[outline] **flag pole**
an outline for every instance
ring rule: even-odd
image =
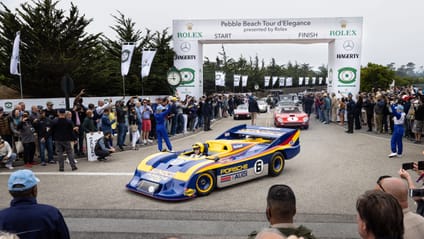
[[[125,100],[125,76],[124,75],[122,76],[123,82],[123,97]]]

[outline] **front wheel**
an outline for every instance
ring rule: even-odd
[[[211,193],[214,189],[216,185],[216,180],[215,176],[213,172],[204,172],[199,175],[196,181],[196,190],[199,196],[205,196]]]
[[[273,176],[278,176],[283,171],[285,163],[284,157],[282,153],[278,152],[276,152],[272,157],[270,162],[269,163],[269,175],[275,177]]]

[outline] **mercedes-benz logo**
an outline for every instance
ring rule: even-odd
[[[346,51],[350,51],[353,50],[355,45],[353,41],[351,40],[347,40],[343,43],[343,47]]]
[[[182,43],[181,43],[180,47],[181,51],[185,52],[189,52],[191,50],[191,46],[189,42],[184,42]]]

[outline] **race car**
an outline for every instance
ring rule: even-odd
[[[283,105],[283,106],[276,108],[275,112],[274,113],[274,125],[277,127],[299,127],[304,129],[308,129],[309,125],[309,119],[308,115],[304,112],[303,111],[300,106],[292,105]]]
[[[243,105],[238,105],[236,109],[234,110],[234,114],[233,118],[234,120],[241,119],[250,119],[251,117],[251,115],[248,110],[248,105],[246,104],[241,104]]]
[[[249,126],[243,124],[227,130],[213,140],[209,140],[203,143],[196,143],[193,148],[177,152],[162,152],[151,155],[142,160],[136,169],[133,177],[126,186],[128,190],[161,200],[176,201],[190,199],[195,197],[208,195],[217,188],[222,188],[269,175],[274,176],[280,175],[285,166],[285,161],[295,157],[300,151],[300,145],[299,141],[300,131],[295,129]],[[200,147],[201,155],[196,154]]]

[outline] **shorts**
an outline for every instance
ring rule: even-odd
[[[415,133],[419,134],[422,133],[424,122],[424,121],[416,120],[414,120],[413,129],[412,127],[412,132]]]
[[[143,119],[142,122],[142,131],[148,132],[151,131],[151,120],[149,119]]]

